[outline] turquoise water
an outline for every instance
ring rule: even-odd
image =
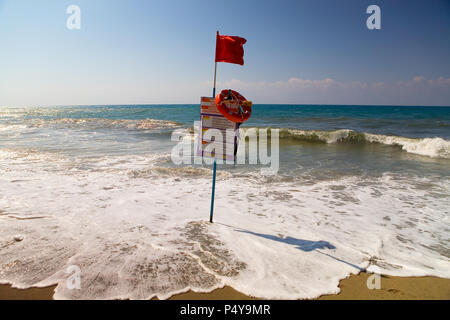
[[[444,107],[256,105],[251,119],[241,126],[241,137],[251,129],[279,129],[279,170],[274,174],[266,175],[262,164],[220,165],[218,169],[215,203],[215,224],[209,224],[212,166],[204,164],[174,164],[170,155],[177,141],[172,141],[172,135],[179,132],[188,142],[194,140],[192,128],[200,113],[200,105],[153,105],[148,106],[76,106],[40,108],[0,108],[0,282],[13,284],[23,288],[58,284],[55,297],[94,299],[167,297],[190,288],[207,292],[227,284],[247,294],[265,298],[313,298],[325,293],[337,292],[337,281],[363,269],[390,275],[450,277],[449,225],[450,191],[450,108]],[[83,282],[80,290],[68,290],[65,286],[67,266],[80,266]],[[311,250],[302,250],[304,243],[311,244]],[[246,151],[241,138],[239,153]],[[18,236],[24,239],[19,242],[13,240]]]
[[[419,138],[430,137],[440,137],[446,139],[450,138],[450,107],[384,106],[368,106],[294,105],[254,105],[251,119],[247,122],[245,126],[254,126],[311,130],[326,130],[349,129],[363,132]],[[190,125],[199,118],[199,105],[130,105],[128,106],[97,106],[41,108],[16,109],[8,109],[12,114],[21,115],[25,119],[46,119],[69,118],[79,119],[87,118],[122,119],[158,119],[179,122],[186,125]],[[2,112],[1,122],[15,119]]]
[[[280,174],[300,175],[306,170],[343,173],[366,173],[381,174],[386,171],[405,172],[421,175],[426,174],[448,176],[450,156],[450,107],[365,106],[295,105],[254,105],[252,118],[240,128],[280,128]],[[171,139],[172,131],[182,128],[191,128],[199,118],[199,105],[129,105],[125,106],[71,106],[40,108],[0,108],[0,148],[30,149],[69,154],[75,157],[125,154],[126,155],[169,152],[175,144]],[[246,165],[243,170],[251,170],[259,167]],[[241,166],[226,169],[238,170]]]

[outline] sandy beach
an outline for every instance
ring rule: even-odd
[[[339,286],[341,290],[340,294],[332,295],[325,295],[318,298],[320,300],[450,300],[450,279],[446,279],[434,277],[398,277],[382,276],[381,281],[381,289],[376,289],[372,290],[368,289],[366,283],[370,274],[364,273],[357,275],[353,275],[341,281]],[[34,288],[23,290],[13,288],[8,285],[0,285],[0,300],[52,300],[55,286],[44,288]],[[171,297],[170,300],[257,300],[257,297],[251,297],[237,291],[230,287],[215,290],[210,293],[196,293],[191,291]]]
[[[366,283],[370,274],[364,273],[357,275],[351,275],[349,278],[341,280],[339,287],[342,291],[338,294],[332,295],[324,295],[318,298],[318,300],[436,300],[450,300],[450,279],[446,279],[434,277],[394,277],[382,276],[381,283],[381,289],[376,289],[372,290],[368,289]],[[217,300],[225,299],[236,300],[250,300],[258,298],[247,296],[229,287],[224,287],[223,289],[219,289],[207,294],[190,292],[174,296],[170,299]]]
[[[421,300],[450,300],[450,44],[450,0],[414,0],[406,7],[401,1],[286,1],[262,0],[256,4],[235,0],[226,1],[154,1],[42,1],[31,10],[28,1],[0,0],[0,86],[0,301],[11,300],[161,300],[143,313],[152,316],[164,304],[166,317],[243,315],[281,317],[278,311],[301,316],[307,313],[296,305],[322,305],[318,300],[373,300],[369,304],[387,304],[384,300],[405,300],[414,306],[397,310],[416,312]],[[336,308],[314,308],[311,312],[330,311],[336,316]],[[352,308],[344,307],[343,316],[351,315]],[[370,306],[362,316],[379,310]],[[223,309],[208,307],[200,305],[223,305]],[[284,305],[294,305],[293,312]]]

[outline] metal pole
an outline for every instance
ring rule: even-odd
[[[216,86],[216,81],[217,65],[216,57],[217,45],[217,40],[219,35],[219,31],[217,31],[216,36],[216,46],[214,59],[215,61],[215,65],[214,78],[213,95],[212,97],[215,98]]]
[[[216,171],[216,167],[217,167],[215,156],[214,154],[213,174],[212,189],[211,200],[210,219],[210,223],[213,223],[214,199],[215,193]],[[215,98],[216,86],[217,63],[216,61],[215,61],[214,81],[213,92],[213,96],[211,97]],[[216,50],[217,48],[217,38],[219,34],[219,31],[217,31],[216,40]]]
[[[213,95],[212,97],[215,98],[216,86],[216,80],[217,66],[217,62],[215,62],[215,66],[214,79]]]
[[[213,219],[214,203],[215,188],[216,176],[216,160],[214,157],[213,172],[212,190],[211,201],[210,219],[210,223],[213,223]],[[214,156],[215,158],[215,155]]]

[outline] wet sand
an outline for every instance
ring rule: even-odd
[[[381,276],[380,284],[382,288],[370,290],[367,286],[367,279],[372,274],[362,273],[358,275],[353,275],[348,278],[341,281],[339,286],[342,291],[336,295],[325,295],[318,298],[321,300],[450,300],[450,279],[446,279],[434,277],[399,277]]]
[[[9,285],[0,284],[0,300],[52,300],[54,292],[55,286],[48,287],[44,288],[35,288],[25,289],[25,290],[13,288]]]
[[[445,279],[434,277],[397,277],[381,276],[380,285],[380,289],[369,290],[367,286],[367,281],[371,274],[361,273],[358,275],[352,275],[348,278],[341,280],[340,285],[341,293],[332,295],[324,295],[318,298],[318,300],[431,300],[450,300],[450,279]],[[174,296],[170,299],[215,300],[225,299],[230,300],[249,300],[257,298],[247,296],[229,287],[222,288],[209,293],[200,293],[190,292]]]
[[[367,280],[370,274],[362,273],[358,275],[353,275],[348,278],[341,281],[339,286],[341,290],[340,294],[320,296],[319,300],[378,300],[425,300],[429,299],[450,300],[450,279],[445,279],[434,277],[399,277],[381,276],[381,288],[371,290],[367,288]],[[34,288],[23,290],[12,288],[8,285],[0,285],[0,300],[50,300],[52,299],[55,286],[44,288]],[[223,287],[225,288],[215,290],[210,293],[197,293],[190,291],[186,293],[176,295],[170,298],[172,300],[248,300],[259,299],[255,297],[251,297],[237,291],[230,287]]]

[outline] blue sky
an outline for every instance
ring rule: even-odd
[[[246,37],[244,66],[220,63],[218,67],[218,88],[235,88],[256,103],[343,104],[446,105],[450,105],[450,1],[377,1],[352,0],[262,1],[247,0],[233,1],[182,0],[177,1],[113,0],[0,0],[0,106],[108,104],[198,103],[200,96],[211,94],[214,65],[215,32]],[[366,9],[371,3],[381,7],[381,30],[369,30],[366,26]],[[81,30],[66,29],[67,7],[73,4],[81,8]]]

